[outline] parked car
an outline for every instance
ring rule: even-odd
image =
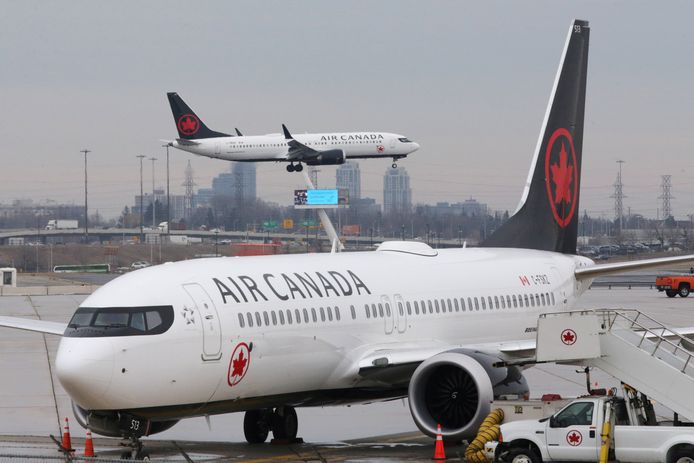
[[[131,264],[130,268],[134,270],[134,269],[138,269],[145,268],[151,266],[151,265],[149,262],[145,261],[136,261]]]

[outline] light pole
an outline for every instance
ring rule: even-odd
[[[87,154],[92,151],[86,149],[79,151],[84,154],[84,174],[85,208],[84,217],[85,221],[84,225],[85,229],[85,234],[84,239],[86,245],[88,242],[88,201],[87,178]]]
[[[140,228],[140,243],[144,242],[143,223],[143,159],[147,156],[141,155],[136,156],[140,161],[140,200],[139,204],[140,214],[140,222],[139,220]]]
[[[169,147],[173,145],[170,143],[164,145],[161,145],[166,148],[166,164],[167,186],[167,225],[166,234],[169,235],[170,225],[170,182],[169,159]]]
[[[152,229],[156,229],[155,218],[155,167],[155,162],[158,158],[152,157],[148,158],[152,161]]]

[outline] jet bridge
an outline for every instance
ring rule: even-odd
[[[694,358],[694,342],[671,328],[636,310],[604,310],[595,310],[542,314],[538,321],[536,353],[536,362],[556,362],[596,367],[624,382],[688,419],[694,421]]]

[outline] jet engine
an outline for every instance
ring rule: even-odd
[[[339,165],[344,164],[345,160],[345,154],[343,150],[339,149],[333,149],[320,152],[316,157],[308,160],[306,160],[306,164],[311,166],[320,165]]]
[[[493,367],[502,359],[486,353],[463,349],[457,349],[435,355],[420,364],[411,377],[408,393],[410,410],[416,424],[423,433],[435,437],[440,423],[444,440],[457,441],[474,437],[481,423],[490,411],[490,401],[503,395],[517,394],[521,396],[528,393],[527,382],[517,367]]]
[[[170,428],[176,424],[179,420],[163,421],[151,421],[147,419],[140,418],[126,412],[110,411],[89,411],[82,408],[73,402],[72,406],[75,417],[80,425],[84,428],[88,428],[92,431],[102,436],[124,438],[147,436],[162,432]]]

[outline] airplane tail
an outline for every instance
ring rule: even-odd
[[[167,95],[173,115],[180,139],[190,140],[232,136],[228,134],[214,131],[209,129],[204,123],[182,99],[176,92],[169,92]]]
[[[554,251],[569,254],[576,254],[578,224],[580,181],[589,40],[590,27],[587,21],[575,20],[571,25],[531,167],[520,203],[514,215],[481,244],[485,247],[511,247]]]

